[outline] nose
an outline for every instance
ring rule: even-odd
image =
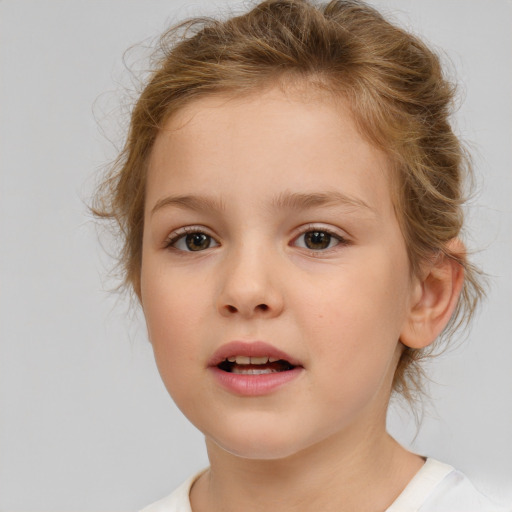
[[[279,271],[275,261],[256,247],[248,247],[239,251],[226,260],[224,269],[222,273],[220,291],[218,298],[218,310],[221,316],[247,318],[260,317],[269,318],[279,316],[284,308],[283,294],[278,279]]]

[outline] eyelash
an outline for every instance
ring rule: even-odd
[[[203,252],[201,251],[187,251],[183,249],[179,249],[175,247],[173,247],[180,239],[184,238],[188,235],[193,234],[203,235],[207,236],[210,240],[216,244],[213,247],[220,245],[219,243],[213,236],[206,232],[204,228],[199,226],[186,226],[176,231],[172,232],[165,241],[164,248],[169,249],[173,249],[179,252],[185,253],[188,252]]]
[[[313,225],[307,225],[301,229],[299,234],[293,238],[292,243],[294,243],[302,237],[303,237],[309,233],[315,232],[320,233],[325,233],[327,234],[338,242],[334,246],[323,249],[311,249],[307,247],[300,247],[314,256],[319,257],[326,253],[330,253],[331,251],[335,250],[341,246],[348,246],[352,243],[350,241],[338,233],[333,230],[323,226]]]
[[[300,229],[300,233],[293,238],[290,244],[300,248],[315,256],[320,256],[335,249],[339,246],[348,246],[351,242],[333,230],[321,226],[309,225]],[[164,248],[169,249],[173,249],[180,253],[193,252],[202,252],[207,249],[215,247],[221,244],[201,226],[186,226],[174,232],[169,235],[164,244]],[[307,247],[296,246],[295,244],[300,238],[305,236],[310,232],[324,233],[330,236],[338,242],[334,246],[323,249],[311,249]],[[209,238],[210,242],[208,247],[197,251],[181,249],[174,246],[176,243],[190,234],[204,235]],[[211,245],[212,241],[215,245]]]

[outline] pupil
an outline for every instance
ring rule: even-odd
[[[310,249],[324,249],[328,247],[330,243],[331,239],[331,235],[325,232],[319,231],[312,231],[305,234],[305,242],[306,246]]]
[[[210,237],[202,233],[195,233],[186,235],[186,244],[188,249],[192,251],[196,251],[203,250],[208,248],[210,243]]]

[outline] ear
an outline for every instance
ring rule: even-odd
[[[437,338],[448,323],[456,307],[464,282],[464,268],[458,261],[441,253],[434,261],[427,264],[421,277],[416,277],[413,299],[407,320],[402,330],[400,339],[403,344],[411,348],[418,349],[426,347]],[[452,239],[447,245],[447,253],[456,255],[460,262],[465,260],[465,246],[459,239]]]

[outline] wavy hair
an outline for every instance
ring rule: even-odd
[[[146,176],[148,160],[157,135],[167,119],[194,99],[217,93],[244,94],[278,83],[285,88],[293,82],[320,88],[347,101],[362,136],[387,154],[393,170],[393,201],[406,244],[412,273],[418,272],[423,262],[442,254],[457,261],[465,270],[465,284],[455,312],[444,333],[444,339],[470,319],[483,292],[478,271],[464,256],[450,252],[448,241],[460,236],[463,225],[464,184],[471,173],[469,158],[450,125],[455,89],[444,75],[438,56],[417,38],[389,22],[373,8],[360,1],[334,0],[325,4],[315,4],[306,0],[267,0],[257,5],[247,13],[224,20],[197,18],[179,24],[164,33],[154,56],[154,68],[132,112],[129,131],[124,148],[97,191],[93,207],[95,215],[115,221],[122,240],[119,262],[123,271],[124,283],[140,297],[140,281]],[[422,392],[422,362],[439,343],[438,339],[431,347],[421,350],[404,348],[394,376],[393,390],[411,401]]]

